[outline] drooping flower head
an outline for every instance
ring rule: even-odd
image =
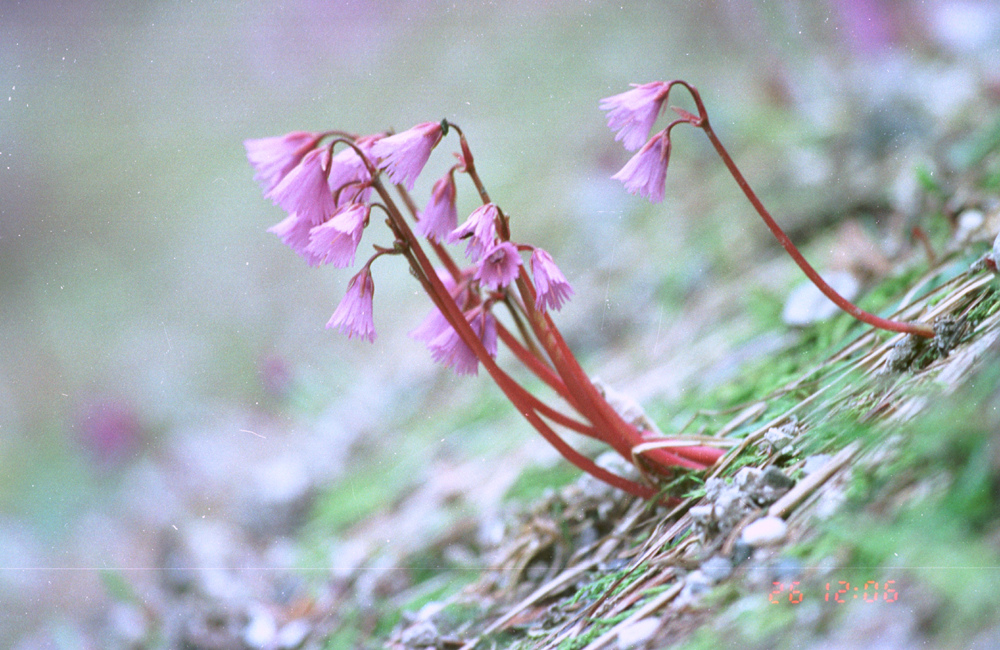
[[[466,251],[467,258],[473,262],[477,262],[485,251],[492,247],[496,231],[496,220],[499,211],[494,203],[488,203],[474,210],[466,221],[448,236],[448,243],[455,243],[464,238],[470,238]]]
[[[669,93],[670,85],[666,82],[653,82],[645,84],[631,84],[633,89],[601,100],[600,108],[607,112],[607,124],[610,129],[618,131],[614,140],[621,141],[626,149],[633,151],[641,147],[658,116]]]
[[[431,152],[441,139],[443,134],[441,123],[427,122],[417,125],[403,132],[379,139],[371,148],[372,155],[376,158],[378,166],[387,173],[391,182],[403,185],[408,190],[412,190],[414,182],[429,158]]]
[[[448,324],[446,329],[442,329],[437,336],[426,343],[435,361],[453,369],[455,373],[460,375],[477,374],[479,361],[472,349],[467,346],[455,329]],[[495,357],[497,352],[497,336],[495,319],[489,310],[480,305],[464,313],[466,319],[475,334],[482,342],[487,352],[491,357]]]
[[[574,293],[565,276],[555,264],[550,254],[539,248],[534,248],[530,261],[536,292],[536,298],[535,305],[537,310],[551,309],[558,310]]]
[[[509,242],[499,242],[484,252],[474,277],[478,280],[483,287],[495,291],[510,284],[518,275],[518,270],[522,262],[516,246]]]
[[[306,154],[298,165],[284,176],[282,180],[269,192],[265,195],[287,212],[297,214],[299,218],[314,226],[324,223],[337,208],[329,187],[327,177],[329,169],[330,154],[328,148],[313,150]]]
[[[457,227],[456,188],[452,170],[436,182],[432,188],[431,197],[426,208],[421,214],[415,228],[417,233],[435,241],[442,241]]]
[[[657,203],[663,200],[665,192],[665,179],[671,146],[666,128],[652,137],[625,165],[620,171],[611,177],[622,182],[628,192],[644,196],[653,203]]]
[[[290,133],[283,136],[244,140],[244,144],[249,162],[256,172],[254,178],[261,186],[266,194],[270,192],[287,174],[299,164],[308,151],[315,147],[323,134],[299,131]]]
[[[346,293],[325,328],[330,329],[335,327],[350,338],[357,336],[372,343],[376,336],[373,320],[373,301],[374,285],[369,262],[349,282]]]
[[[323,224],[313,227],[309,234],[309,242],[304,250],[321,264],[331,263],[338,268],[346,268],[352,265],[370,210],[369,206],[359,203],[351,203],[337,211],[330,220]]]

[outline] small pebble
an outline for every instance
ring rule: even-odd
[[[738,566],[744,563],[751,557],[753,550],[751,546],[738,540],[733,546],[731,557],[731,560],[734,566]]]
[[[789,489],[795,484],[794,480],[789,477],[781,470],[774,466],[769,466],[763,472],[760,479],[760,484],[765,487],[772,488],[778,490],[784,489],[785,490]]]
[[[422,620],[414,623],[404,630],[401,635],[400,639],[403,644],[408,647],[433,647],[436,643],[439,633],[436,627],[431,621],[426,620]]]
[[[700,506],[694,506],[689,511],[689,515],[694,523],[702,525],[707,525],[712,523],[714,509],[712,505],[704,505]]]
[[[977,209],[969,209],[962,212],[958,219],[953,239],[957,244],[962,245],[967,244],[977,230],[983,225],[985,218],[983,212]]]
[[[840,309],[831,301],[811,282],[807,282],[794,289],[787,299],[782,312],[782,319],[788,325],[801,327],[826,320],[838,313]],[[860,282],[849,272],[832,272],[822,275],[823,279],[836,291],[848,300],[852,300],[858,295],[860,288]]]
[[[277,626],[274,616],[263,607],[256,607],[251,614],[250,620],[243,632],[243,639],[245,644],[251,648],[265,648],[272,645],[277,632]]]
[[[660,627],[660,620],[651,617],[638,620],[619,631],[618,636],[618,648],[621,650],[626,650],[640,646],[650,639]]]
[[[744,491],[752,490],[757,483],[761,474],[761,470],[755,467],[742,467],[735,475],[733,481],[733,487],[739,490]]]
[[[731,561],[723,557],[716,555],[705,561],[700,567],[701,572],[714,582],[718,582],[728,577],[732,571],[732,565]]]
[[[741,537],[741,541],[751,546],[757,547],[776,543],[782,541],[785,537],[787,533],[787,524],[779,517],[768,516],[757,520],[748,525],[743,531]]]
[[[696,570],[687,575],[684,585],[675,602],[675,606],[679,608],[697,603],[702,597],[712,589],[713,581],[700,570]]]
[[[294,650],[300,647],[303,643],[311,630],[311,626],[306,620],[300,619],[296,619],[285,624],[277,635],[276,639],[278,647],[282,650]]]
[[[793,437],[781,429],[772,426],[764,435],[764,445],[770,452],[782,455],[789,455],[794,451],[791,444]]]

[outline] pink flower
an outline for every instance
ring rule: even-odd
[[[663,201],[665,190],[665,179],[671,146],[666,129],[654,136],[612,178],[623,182],[626,190],[633,194],[639,194],[648,198],[653,204]]]
[[[373,342],[376,336],[373,320],[373,301],[374,285],[370,268],[367,264],[350,281],[344,297],[334,312],[326,326],[327,330],[336,327],[349,338],[356,336]]]
[[[447,325],[446,329],[442,328],[436,336],[426,343],[435,361],[453,369],[458,375],[477,374],[479,361],[472,349],[468,347],[451,325]],[[497,338],[495,318],[480,305],[463,314],[491,357],[495,357],[497,352]]]
[[[455,203],[456,189],[453,174],[450,172],[435,183],[432,189],[430,200],[415,227],[417,233],[435,241],[442,241],[457,225],[457,212]]]
[[[564,275],[556,265],[549,253],[539,248],[535,248],[530,259],[536,291],[536,298],[535,305],[537,310],[543,310],[547,308],[559,310],[564,302],[574,293]]]
[[[270,192],[291,170],[297,166],[308,151],[316,146],[323,135],[310,132],[293,132],[284,136],[245,140],[244,144],[249,162],[256,172],[254,177],[264,190],[265,194]]]
[[[614,139],[621,142],[626,149],[633,151],[641,147],[657,118],[669,93],[669,84],[665,82],[654,82],[645,84],[631,84],[634,88],[629,91],[602,99],[599,107],[607,113],[608,128],[619,131]]]
[[[410,336],[414,339],[428,343],[442,333],[452,327],[439,309],[435,307],[414,330],[410,331]],[[459,307],[463,309],[470,299],[470,295],[468,282],[464,281],[468,279],[468,270],[463,271],[462,283],[456,283],[448,269],[438,267],[434,270],[448,293]]]
[[[354,203],[339,209],[329,221],[311,229],[309,235],[309,242],[304,251],[316,259],[318,264],[332,263],[337,268],[347,268],[353,264],[356,251],[360,241],[370,208],[364,204]]]
[[[518,275],[518,269],[521,265],[522,261],[518,253],[517,247],[509,242],[500,242],[485,252],[481,260],[474,277],[479,280],[482,286],[491,290],[497,290],[510,284]]]
[[[319,257],[307,250],[310,242],[310,231],[314,226],[308,222],[301,219],[295,213],[287,217],[267,230],[276,235],[288,246],[294,251],[305,259],[310,266],[318,266],[321,262]]]
[[[448,243],[455,243],[467,237],[471,237],[466,250],[466,256],[473,262],[478,261],[485,250],[492,247],[495,236],[495,222],[498,215],[498,210],[494,203],[488,203],[475,210],[461,226],[451,232],[448,238]]]
[[[297,214],[299,218],[315,226],[324,223],[334,211],[336,207],[327,180],[329,160],[329,150],[325,148],[311,150],[295,168],[290,171],[266,196],[289,213]]]
[[[408,334],[413,338],[426,344],[435,339],[443,333],[451,329],[449,322],[436,306],[421,322],[421,323]]]
[[[408,130],[398,134],[382,138],[372,146],[371,151],[377,160],[379,168],[384,169],[393,183],[402,184],[408,190],[412,190],[413,184],[429,158],[431,151],[442,138],[442,128],[440,123],[426,122],[417,125]]]

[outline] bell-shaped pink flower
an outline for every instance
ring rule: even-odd
[[[331,263],[338,268],[346,268],[352,265],[370,209],[366,204],[352,203],[336,212],[330,220],[323,224],[313,227],[309,234],[309,242],[304,251],[313,256],[321,264]]]
[[[322,134],[301,131],[287,134],[283,136],[244,140],[244,144],[249,162],[256,172],[254,178],[262,187],[265,193],[269,193],[288,173],[298,165],[309,150],[315,147],[321,138]]]
[[[610,129],[618,131],[615,140],[621,142],[626,149],[633,151],[641,147],[658,116],[669,93],[669,84],[665,82],[654,82],[645,84],[632,84],[632,90],[602,99],[599,107],[607,113],[607,124]]]
[[[431,197],[424,211],[420,214],[420,218],[415,227],[417,233],[435,241],[442,241],[457,227],[456,190],[453,173],[450,172],[434,183],[432,190]]]
[[[283,178],[266,196],[290,214],[297,214],[299,218],[315,226],[324,223],[334,211],[336,207],[327,180],[329,160],[329,149],[313,149],[303,157],[302,161]]]
[[[622,182],[628,192],[644,196],[653,203],[657,203],[663,200],[665,192],[665,179],[671,146],[666,129],[653,136],[625,165],[620,171],[611,177]]]
[[[446,329],[442,329],[427,345],[435,361],[453,369],[457,375],[478,374],[478,358],[449,324]],[[490,357],[495,357],[497,352],[497,340],[496,323],[492,314],[480,305],[463,314],[467,321],[483,344]]]
[[[373,302],[374,284],[369,265],[365,265],[360,272],[351,278],[344,297],[334,312],[326,326],[327,330],[336,327],[349,338],[357,336],[370,342],[374,341],[376,335],[373,320]]]
[[[412,190],[413,184],[429,158],[431,152],[442,137],[442,128],[440,123],[426,122],[417,125],[403,132],[382,138],[373,144],[371,151],[379,167],[387,173],[391,182],[403,185],[408,190]]]
[[[455,243],[464,238],[470,238],[466,251],[466,255],[469,260],[475,262],[479,260],[485,250],[492,247],[495,236],[496,228],[495,222],[499,212],[495,204],[488,203],[474,210],[466,221],[448,236],[448,243]]]
[[[516,246],[509,242],[500,242],[485,251],[474,276],[480,283],[484,287],[491,290],[497,290],[508,285],[517,277],[519,268],[522,262]]]
[[[299,218],[297,214],[292,214],[266,230],[276,235],[282,240],[282,242],[306,260],[310,266],[318,266],[322,262],[318,256],[307,250],[310,242],[310,231],[315,227],[308,222]]]
[[[535,307],[539,310],[551,309],[558,310],[574,293],[563,273],[556,265],[549,253],[542,249],[534,248],[530,261],[536,292]]]

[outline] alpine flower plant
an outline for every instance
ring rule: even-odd
[[[245,141],[246,154],[265,195],[288,214],[269,230],[311,266],[352,267],[365,229],[384,214],[389,236],[387,245],[379,245],[349,282],[346,293],[327,324],[351,338],[375,340],[373,262],[385,256],[402,257],[432,303],[432,310],[410,335],[426,346],[433,359],[460,375],[476,374],[481,366],[524,418],[568,461],[602,481],[644,499],[658,496],[660,482],[680,470],[707,470],[724,455],[723,442],[695,436],[667,436],[624,418],[588,377],[566,343],[552,317],[573,295],[572,287],[549,253],[537,246],[513,240],[509,217],[485,190],[465,135],[459,126],[444,120],[422,123],[402,132],[361,136],[341,131],[305,132]],[[626,149],[637,152],[613,178],[622,182],[626,190],[655,202],[663,201],[673,128],[684,123],[703,130],[760,216],[810,279],[841,308],[876,327],[924,336],[934,335],[928,325],[894,322],[865,313],[835,293],[802,257],[760,203],[713,132],[697,90],[684,81],[646,83],[600,101],[610,127]],[[452,132],[458,136],[457,162],[434,184],[426,207],[420,211],[410,192],[432,153]],[[598,439],[637,467],[642,479],[634,480],[607,470],[566,442],[567,433]],[[558,409],[524,387],[496,361],[499,342],[562,403]],[[688,90],[700,114],[673,108],[680,117],[647,139],[674,87]],[[481,203],[460,225],[456,207],[456,175],[469,180]],[[464,243],[464,261],[453,256],[453,247]]]

